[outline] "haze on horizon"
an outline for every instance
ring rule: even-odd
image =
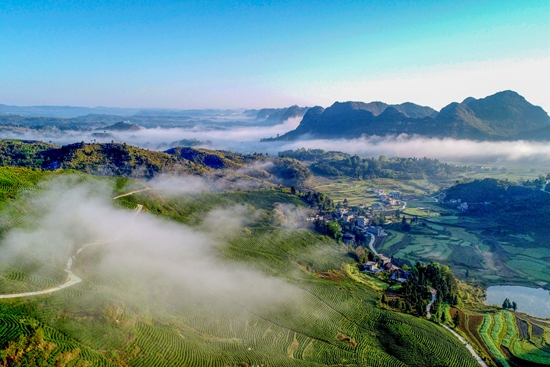
[[[208,108],[255,108],[288,106],[292,104],[329,106],[335,101],[356,100],[364,101],[381,100],[388,103],[412,102],[438,109],[453,101],[460,101],[469,96],[480,98],[505,89],[515,90],[532,103],[550,111],[546,88],[550,81],[550,2],[543,0],[519,1],[401,2],[385,4],[375,1],[329,2],[236,1],[186,2],[145,0],[137,2],[113,1],[69,3],[58,1],[4,1],[0,6],[0,39],[3,47],[0,56],[0,103],[11,105],[55,105],[193,109]]]

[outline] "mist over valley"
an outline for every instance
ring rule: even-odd
[[[0,367],[329,367],[342,366],[401,367],[550,367],[550,102],[547,91],[550,80],[548,1],[437,1],[386,3],[373,1],[259,2],[105,1],[55,2],[39,0],[32,2],[6,1],[0,10]]]

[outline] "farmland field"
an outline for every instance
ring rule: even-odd
[[[436,191],[439,187],[432,183],[426,180],[398,180],[379,178],[360,181],[341,178],[331,181],[318,179],[311,183],[315,190],[326,194],[337,202],[346,199],[350,205],[364,204],[369,206],[379,201],[373,189],[382,189],[388,192],[395,190],[400,191],[404,194],[408,195],[423,196],[430,192]],[[434,201],[427,196],[426,200]]]
[[[550,337],[550,331],[548,322],[541,327],[531,323],[532,321],[509,311],[500,311],[493,313],[486,313],[483,317],[483,321],[479,329],[480,338],[496,360],[503,366],[514,366],[518,365],[525,366],[550,365],[550,352],[545,347],[545,343],[542,334]],[[545,331],[537,336],[528,332],[533,326]],[[520,333],[518,325],[523,325],[524,330]]]

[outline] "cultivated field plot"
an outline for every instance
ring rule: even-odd
[[[550,349],[547,345],[547,341],[550,336],[550,324],[546,321],[537,320],[523,314],[500,310],[481,314],[468,311],[467,312],[453,308],[451,312],[451,318],[458,311],[460,315],[460,324],[458,331],[468,338],[484,359],[489,358],[501,366],[518,367],[535,367],[545,365],[550,365]]]
[[[509,311],[501,311],[491,314],[485,314],[480,328],[479,333],[485,344],[490,350],[494,357],[504,366],[517,365],[528,366],[529,362],[550,365],[550,349],[546,347],[546,340],[550,335],[549,324],[542,324],[544,327],[539,326],[531,323],[530,319],[517,315]],[[533,332],[533,325],[537,331],[536,335]]]
[[[506,283],[513,284],[521,284],[538,287],[550,284],[550,248],[543,247],[528,235],[512,235],[498,236],[498,225],[491,222],[482,222],[469,218],[454,216],[439,216],[429,218],[424,217],[425,227],[415,224],[410,232],[402,232],[398,226],[388,230],[389,234],[378,250],[385,255],[408,260],[412,262],[420,261],[425,262],[435,261],[449,265],[458,276],[464,278],[468,270],[468,281],[473,279],[485,285]]]
[[[342,202],[345,198],[350,205],[356,205],[363,204],[369,206],[378,202],[378,198],[366,181],[355,181],[337,180],[336,182],[315,187],[314,189],[327,195],[336,202]]]
[[[493,178],[501,180],[508,180],[514,182],[518,180],[530,180],[537,179],[539,175],[546,174],[549,168],[548,166],[535,165],[531,166],[522,166],[508,165],[502,166],[498,165],[499,171],[486,170],[480,171],[470,171],[460,174],[461,177],[466,177],[474,179]],[[495,167],[495,165],[484,165],[484,167]],[[481,165],[478,163],[472,163],[471,165],[477,166]],[[499,170],[506,167],[506,171]],[[531,169],[535,169],[535,172],[531,172]]]
[[[390,235],[383,244],[382,249],[387,256],[392,256],[397,258],[406,259],[413,262],[418,261],[428,262],[435,261],[443,263],[452,264],[459,268],[483,268],[483,257],[480,250],[474,244],[466,239],[474,240],[474,238],[467,236],[455,229],[455,236],[447,232],[445,227],[436,225],[430,225],[429,228],[433,231],[429,234],[417,234],[413,232],[409,234],[405,234],[395,231],[390,231]]]
[[[406,195],[422,196],[423,197],[429,192],[436,192],[439,188],[437,185],[426,180],[398,180],[379,178],[360,181],[345,179],[342,178],[329,182],[322,180],[317,180],[313,182],[315,190],[326,194],[336,202],[346,199],[350,205],[364,204],[369,206],[379,201],[373,189],[381,189],[390,192],[396,190],[401,192]],[[434,200],[428,197],[424,200]]]

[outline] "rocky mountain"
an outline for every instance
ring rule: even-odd
[[[309,109],[308,107],[301,107],[294,105],[287,108],[267,108],[257,111],[256,116],[256,121],[274,124],[282,123],[290,118],[303,117]]]
[[[348,138],[376,135],[380,136],[406,134],[433,137],[448,137],[481,140],[511,140],[515,139],[550,140],[550,117],[542,108],[531,104],[514,91],[504,91],[481,99],[469,97],[461,103],[454,102],[444,107],[439,113],[431,108],[407,102],[399,105],[388,105],[382,102],[337,102],[327,109],[318,106],[308,110],[297,128],[278,138],[280,140],[295,140],[302,136],[322,138]]]
[[[413,103],[407,102],[400,104],[393,105],[389,105],[383,102],[377,101],[368,103],[358,102],[354,102],[356,107],[360,109],[369,111],[375,116],[381,115],[384,111],[390,107],[395,109],[403,114],[407,117],[414,118],[435,117],[438,112],[430,107],[417,105]]]

